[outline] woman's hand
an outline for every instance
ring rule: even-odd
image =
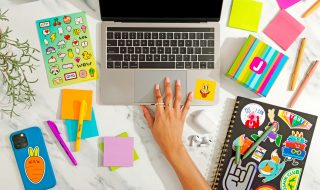
[[[193,93],[189,93],[186,102],[181,110],[181,83],[178,79],[175,83],[175,96],[172,92],[170,79],[166,78],[164,82],[165,92],[165,97],[163,103],[163,98],[160,91],[159,84],[155,85],[154,93],[156,101],[156,106],[155,115],[154,117],[146,106],[142,106],[143,111],[149,127],[152,133],[154,138],[159,145],[165,155],[166,155],[169,160],[173,153],[179,149],[184,147],[182,143],[182,134],[187,113],[188,113],[191,103],[193,97]]]

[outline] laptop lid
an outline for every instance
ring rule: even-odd
[[[223,0],[198,0],[194,1],[178,0],[160,0],[156,1],[144,0],[133,0],[129,1],[113,0],[100,0],[100,9],[101,17],[103,21],[111,21],[134,22],[198,22],[219,21],[220,19],[221,12]]]

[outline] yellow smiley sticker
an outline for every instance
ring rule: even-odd
[[[207,80],[196,80],[196,87],[194,93],[194,98],[197,100],[214,101],[216,85],[216,83],[215,81]]]

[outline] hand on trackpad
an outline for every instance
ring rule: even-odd
[[[187,76],[187,72],[185,71],[160,71],[162,70],[154,71],[148,70],[144,70],[142,71],[135,71],[134,75],[134,83],[135,87],[134,98],[135,103],[146,104],[151,104],[155,103],[154,94],[154,90],[155,84],[159,84],[160,85],[161,93],[164,94],[164,82],[165,77],[169,77],[171,81],[171,84],[172,88],[174,94],[175,92],[175,81],[180,79],[181,83],[181,88],[182,100],[185,100],[185,98],[187,94],[187,86],[186,82]],[[164,95],[162,96],[165,97]]]

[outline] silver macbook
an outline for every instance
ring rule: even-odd
[[[185,100],[187,93],[193,91],[195,95],[193,105],[213,105],[219,102],[220,72],[220,32],[219,23],[223,0],[202,0],[191,3],[187,1],[177,0],[145,1],[147,0],[134,1],[100,0],[100,8],[102,21],[102,36],[101,41],[103,61],[102,68],[100,71],[100,91],[101,103],[109,105],[120,105],[153,104],[154,100],[153,92],[155,84],[160,84],[160,88],[163,89],[163,82],[165,77],[170,77],[173,88],[175,80],[180,80],[182,85],[182,92]]]

